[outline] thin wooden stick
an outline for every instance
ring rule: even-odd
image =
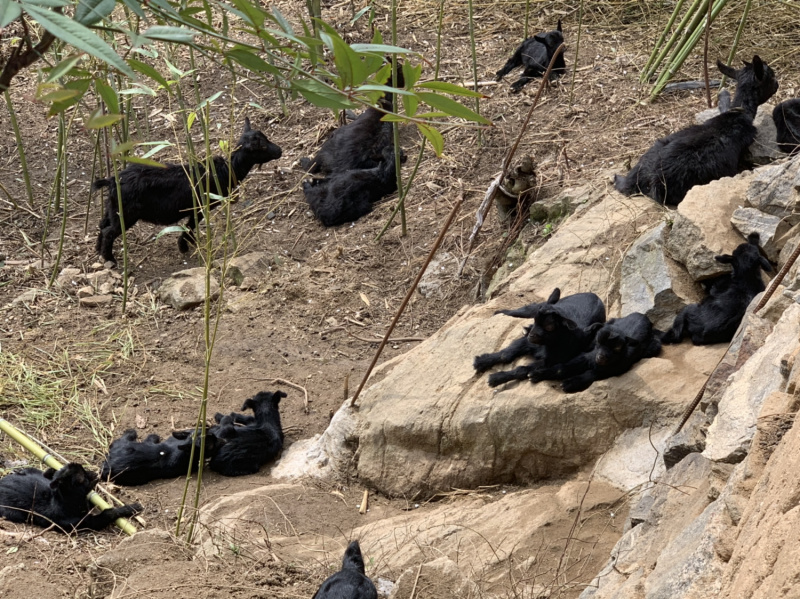
[[[555,52],[542,79],[541,83],[518,136],[504,159],[501,174],[490,185],[485,198],[479,209],[475,225],[469,239],[466,252],[458,271],[458,277],[462,274],[470,254],[474,246],[475,240],[491,207],[492,203],[497,192],[497,187],[507,174],[514,156],[523,136],[528,128],[533,112],[537,105],[543,90],[549,79],[555,60],[565,51],[565,44],[562,43]]]
[[[459,183],[460,189],[459,196],[450,213],[440,233],[407,293],[385,334],[383,339],[376,352],[370,365],[350,403],[350,407],[354,406],[356,401],[364,387],[400,317],[403,313],[427,268],[441,244],[445,235],[459,210],[464,198],[463,183],[459,178]]]
[[[306,388],[302,386],[281,378],[253,378],[249,380],[252,380],[262,382],[270,382],[274,383],[283,384],[291,387],[304,393],[304,411],[307,415],[309,412],[309,406],[308,393]]]
[[[368,510],[369,493],[368,489],[365,489],[363,495],[361,505],[358,512],[362,515],[366,514]]]
[[[57,459],[4,419],[0,417],[0,429],[40,460],[47,466],[56,470],[62,469],[63,465]],[[86,497],[90,502],[102,510],[111,509],[112,506],[107,503],[97,492],[93,491]],[[115,521],[115,525],[132,537],[138,531],[129,521],[123,518],[119,518]]]
[[[421,573],[421,569],[423,565],[424,564],[420,563],[418,569],[409,599],[414,599],[415,594],[419,578]]]

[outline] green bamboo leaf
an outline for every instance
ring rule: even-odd
[[[356,13],[350,23],[351,26],[355,24],[362,16],[371,10],[373,10],[373,6],[372,5],[368,5]]]
[[[235,48],[224,54],[229,58],[240,64],[251,71],[262,72],[266,72],[278,77],[282,76],[280,70],[271,65],[249,50],[242,48]]]
[[[180,233],[187,232],[188,228],[183,225],[172,225],[165,228],[158,232],[154,238],[156,240],[165,235],[173,233]]]
[[[364,63],[359,56],[339,35],[334,28],[323,21],[318,22],[323,31],[320,36],[326,43],[334,55],[334,61],[338,72],[342,79],[342,88],[353,87],[362,83],[368,78],[368,73]]]
[[[123,154],[132,150],[134,146],[134,141],[127,141],[121,144],[112,146],[112,156],[119,157],[123,155]]]
[[[183,27],[159,26],[153,26],[143,32],[143,36],[151,40],[155,40],[183,44],[189,44],[193,43],[196,34],[198,33]]]
[[[119,95],[148,95],[153,97],[157,96],[157,92],[151,88],[143,84],[136,82],[132,82],[130,88],[120,90]]]
[[[136,0],[122,0],[126,7],[127,7],[139,17],[139,18],[144,19],[147,17],[141,7],[141,3]]]
[[[120,114],[103,114],[100,109],[96,109],[89,117],[85,123],[85,127],[89,129],[100,129],[108,127],[122,120],[123,116]]]
[[[48,31],[63,41],[105,62],[131,78],[135,78],[135,74],[123,59],[118,56],[110,46],[86,27],[75,21],[58,13],[43,9],[30,4],[26,4],[26,11]]]
[[[148,166],[156,167],[161,168],[165,168],[165,165],[157,161],[145,158],[143,157],[129,156],[126,158],[127,162],[140,164]]]
[[[351,47],[355,52],[374,53],[380,53],[381,55],[393,53],[402,54],[413,54],[413,51],[396,46],[383,44],[372,44],[374,43],[366,44],[356,43],[351,45]]]
[[[167,141],[159,141],[157,142],[142,142],[137,145],[141,146],[145,146],[150,145],[155,146],[152,148],[141,157],[145,159],[149,158],[166,148],[174,146],[171,142]]]
[[[118,114],[121,112],[118,98],[116,93],[112,87],[106,82],[98,78],[95,82],[96,90],[106,105],[109,113]]]
[[[402,70],[406,89],[411,89],[415,86],[421,75],[422,69],[422,65],[413,66],[407,61],[402,64]]]
[[[415,96],[414,92],[402,89],[394,88],[386,85],[368,84],[357,86],[354,91],[378,91],[390,93],[395,93],[400,95],[409,96]]]
[[[232,0],[233,4],[239,12],[244,21],[258,29],[262,29],[267,15],[258,5],[250,0]]]
[[[343,109],[354,108],[355,104],[339,93],[325,85],[313,80],[296,80],[291,82],[292,88],[301,94],[306,100],[319,107],[335,109]]]
[[[69,98],[63,101],[52,103],[48,112],[48,117],[53,116],[62,112],[68,108],[78,103],[84,96],[88,89],[91,82],[91,76],[83,79],[75,79],[67,82],[63,87],[75,93]]]
[[[46,103],[65,102],[81,94],[78,90],[64,88],[60,88],[47,92],[45,87],[41,85],[37,94],[37,100]]]
[[[63,7],[68,5],[71,3],[67,0],[26,0],[25,4],[33,4],[38,6],[50,8]]]
[[[430,143],[437,157],[441,156],[444,148],[444,141],[442,135],[437,129],[425,124],[417,123],[417,126],[419,130]]]
[[[9,24],[21,16],[22,10],[19,4],[11,0],[0,0],[0,28],[6,27]]]
[[[294,35],[294,31],[291,25],[282,14],[280,10],[276,6],[273,10],[271,17],[273,21],[280,26],[284,33]]]
[[[421,92],[417,94],[418,98],[432,107],[448,114],[448,115],[491,126],[492,122],[457,102],[449,98],[432,93],[423,93]]]
[[[405,112],[407,116],[411,117],[415,116],[418,106],[418,100],[416,96],[410,95],[412,96],[403,96],[402,100]]]
[[[482,94],[455,84],[439,81],[431,81],[420,84],[418,87],[460,96],[486,98],[487,97]]]
[[[128,62],[132,69],[149,78],[155,81],[165,88],[169,88],[167,80],[153,67],[150,65],[134,59],[128,59]]]
[[[116,5],[116,0],[79,0],[75,13],[75,20],[84,25],[90,26],[108,17],[113,11]]]
[[[52,68],[46,82],[49,83],[56,81],[71,71],[76,64],[80,61],[83,55],[81,54],[77,54],[66,58]]]
[[[223,90],[220,90],[208,98],[201,101],[196,110],[200,110],[206,106],[211,104],[223,94]]]

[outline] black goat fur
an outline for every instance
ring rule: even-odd
[[[327,578],[315,593],[312,599],[377,599],[377,590],[374,584],[365,574],[365,566],[358,541],[352,541],[348,546],[345,552],[341,570]]]
[[[69,533],[79,530],[101,530],[119,518],[128,518],[141,511],[143,507],[137,503],[103,510],[98,514],[91,514],[92,506],[86,497],[95,487],[98,481],[97,475],[86,470],[78,463],[69,463],[57,471],[50,469],[43,471],[33,468],[25,468],[14,472],[0,479],[0,517],[19,523],[29,523],[42,527],[54,526],[62,532]]]
[[[511,91],[515,93],[519,91],[534,78],[542,77],[546,71],[554,55],[563,42],[563,35],[561,23],[559,19],[556,30],[540,33],[526,39],[520,44],[511,57],[496,74],[496,80],[499,81],[512,70],[520,66],[524,67],[521,77],[511,85]],[[552,79],[565,73],[566,67],[563,51],[555,60],[551,74]]]
[[[385,147],[382,162],[371,168],[354,169],[332,173],[325,178],[306,181],[302,185],[306,200],[317,218],[327,227],[354,221],[369,213],[374,203],[397,190],[396,170],[393,146]]]
[[[647,316],[637,312],[622,318],[609,320],[603,324],[595,324],[591,326],[596,332],[592,348],[567,362],[539,368],[532,371],[529,377],[532,381],[549,380],[562,380],[562,388],[565,392],[572,393],[587,389],[593,382],[621,375],[630,370],[635,363],[643,359],[657,356],[661,351],[662,347],[660,339],[661,332],[656,330]]]
[[[226,476],[239,476],[257,473],[261,466],[277,457],[283,448],[284,436],[282,429],[279,408],[280,399],[287,396],[282,390],[273,392],[260,392],[243,403],[242,410],[252,409],[254,416],[234,413],[227,415],[217,413],[214,418],[218,424],[209,430],[218,438],[225,442],[210,459],[209,468]]]
[[[605,322],[605,308],[601,299],[595,293],[578,293],[561,299],[560,289],[556,288],[546,302],[530,304],[519,309],[499,312],[507,315],[522,318],[534,318],[534,323],[527,328],[524,339],[515,340],[510,346],[494,354],[485,354],[475,357],[474,368],[479,372],[499,363],[506,363],[523,355],[531,355],[535,362],[507,371],[496,372],[490,375],[488,384],[493,387],[510,381],[527,379],[532,371],[538,368],[566,362],[583,352],[587,351],[591,345],[595,331],[590,325]]]
[[[195,208],[195,189],[198,197],[202,198],[209,183],[205,165],[199,162],[194,170],[190,165],[176,164],[167,164],[164,168],[138,164],[132,164],[121,171],[118,176],[122,200],[124,224],[129,231],[139,220],[161,225],[172,225],[188,217],[187,228],[179,239],[179,250],[184,253],[188,251],[190,243],[195,244],[194,229],[203,219],[202,205]],[[249,119],[245,118],[244,130],[231,156],[230,163],[223,157],[214,157],[210,185],[210,192],[221,196],[229,196],[247,176],[253,167],[282,157],[282,150],[261,132],[251,128]],[[100,223],[96,251],[107,261],[116,262],[113,252],[114,241],[122,234],[117,195],[117,183],[114,177],[94,181],[93,189],[109,187],[105,205],[104,215]],[[209,206],[213,209],[221,202],[210,197]]]
[[[777,105],[773,110],[772,116],[777,130],[776,140],[779,148],[784,153],[791,154],[797,152],[800,148],[800,99],[794,98],[783,102]]]
[[[133,486],[145,484],[153,480],[179,477],[187,474],[191,460],[193,472],[197,470],[200,462],[201,438],[194,435],[194,431],[176,431],[162,441],[158,435],[151,434],[142,441],[137,440],[138,436],[135,429],[127,429],[120,438],[111,443],[108,454],[101,466],[101,476],[103,480],[109,479],[120,485]],[[224,442],[209,432],[206,434],[205,457],[213,456]],[[190,455],[194,445],[194,456]]]
[[[679,343],[685,335],[689,336],[695,345],[701,345],[728,342],[732,339],[749,305],[755,296],[766,289],[760,271],[771,272],[772,268],[768,260],[760,254],[758,233],[751,233],[748,237],[748,241],[739,245],[731,255],[721,255],[714,257],[718,262],[732,265],[732,273],[718,277],[705,286],[708,294],[699,304],[692,304],[682,309],[676,317],[671,328],[662,336],[662,343],[666,344]]]
[[[662,204],[678,205],[694,185],[702,185],[723,177],[735,175],[749,167],[746,161],[747,150],[755,139],[757,131],[753,123],[758,106],[768,100],[779,88],[773,70],[756,55],[752,62],[737,70],[718,62],[718,67],[724,74],[737,79],[737,88],[731,109],[710,119],[702,124],[689,127],[656,141],[626,176],[616,175],[614,181],[616,189],[626,195],[641,193]]]

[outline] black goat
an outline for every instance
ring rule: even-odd
[[[119,518],[128,518],[141,511],[143,507],[138,503],[107,509],[96,515],[90,514],[92,507],[86,496],[93,491],[98,481],[97,475],[86,471],[80,464],[70,463],[57,471],[50,469],[43,472],[35,468],[25,468],[11,473],[0,480],[0,516],[13,522],[27,522],[42,527],[48,527],[53,525],[63,532],[68,533],[78,530],[101,530]]]
[[[136,164],[130,165],[119,173],[119,185],[122,196],[123,216],[126,229],[130,229],[140,220],[161,225],[171,225],[188,216],[187,229],[179,239],[179,250],[184,253],[188,251],[190,242],[195,244],[194,227],[203,220],[202,206],[195,207],[195,191],[201,199],[209,183],[205,165],[200,162],[195,173],[191,166],[180,164],[168,164],[165,168]],[[244,130],[228,163],[224,157],[214,157],[210,185],[211,193],[227,197],[247,176],[253,167],[282,157],[282,149],[268,140],[262,132],[251,129],[249,118],[245,118]],[[96,246],[97,252],[107,261],[116,262],[113,253],[113,244],[122,231],[119,215],[116,180],[112,177],[94,181],[93,189],[109,188]],[[221,200],[211,198],[209,204],[212,209],[219,204]]]
[[[358,541],[352,541],[345,551],[341,570],[326,579],[311,599],[377,599],[377,590],[374,584],[365,574],[365,566]]]
[[[745,161],[746,151],[755,139],[757,131],[753,123],[758,106],[768,100],[779,88],[771,68],[756,55],[751,63],[746,62],[742,69],[736,70],[718,61],[717,66],[724,74],[737,80],[737,86],[731,109],[710,119],[702,124],[689,127],[656,141],[626,176],[616,175],[614,181],[617,190],[627,195],[639,192],[662,204],[677,205],[682,201],[689,189],[696,185],[702,185],[723,177],[735,175],[749,167]]]
[[[504,76],[517,67],[523,66],[524,70],[520,79],[511,85],[511,91],[515,93],[519,91],[534,78],[543,76],[547,69],[556,51],[563,42],[563,34],[560,18],[556,30],[538,34],[524,40],[503,67],[496,74],[496,81],[500,81]],[[550,77],[557,77],[565,73],[566,67],[563,52],[556,58]]]
[[[210,429],[215,436],[225,442],[211,458],[209,465],[211,469],[226,476],[237,476],[257,473],[262,465],[277,457],[283,448],[284,436],[282,429],[279,408],[280,399],[287,396],[282,390],[273,392],[260,392],[243,403],[242,410],[252,409],[254,416],[232,413],[228,415],[216,414],[215,419],[219,424]]]
[[[777,131],[776,139],[780,150],[789,154],[797,152],[800,147],[800,99],[791,99],[778,104],[774,109],[772,115]]]
[[[331,173],[328,177],[303,182],[303,190],[307,201],[316,217],[327,227],[354,221],[370,212],[374,203],[397,190],[397,182],[393,146],[386,146],[383,152],[383,160],[377,166]]]
[[[519,309],[499,312],[511,316],[525,318],[534,318],[534,324],[526,328],[526,336],[513,342],[510,346],[494,354],[484,354],[475,358],[474,365],[479,372],[499,363],[506,363],[522,355],[530,355],[534,357],[534,362],[528,365],[520,366],[512,370],[493,373],[489,378],[488,384],[493,387],[510,381],[527,379],[532,371],[543,366],[547,367],[566,362],[583,352],[588,350],[592,343],[595,331],[590,325],[605,322],[605,308],[601,299],[595,293],[579,293],[560,299],[560,290],[556,288],[546,302],[530,304]]]
[[[692,304],[682,309],[676,317],[671,328],[662,336],[662,344],[679,343],[687,333],[695,345],[699,345],[728,342],[732,339],[750,303],[757,294],[765,290],[765,286],[760,271],[770,272],[772,268],[768,260],[761,255],[759,249],[759,233],[751,233],[748,237],[748,241],[739,245],[731,255],[721,255],[714,257],[718,262],[732,265],[732,272],[716,278],[706,285],[708,295],[698,304]]]
[[[661,351],[660,332],[654,329],[650,320],[644,315],[637,312],[622,318],[609,320],[603,324],[593,324],[588,331],[596,331],[593,347],[568,362],[532,370],[529,377],[534,382],[542,380],[562,380],[562,389],[569,393],[585,390],[595,381],[622,375],[641,359],[657,356]]]
[[[141,442],[137,441],[137,431],[128,428],[120,438],[111,443],[108,454],[101,467],[101,479],[111,479],[116,484],[130,486],[141,485],[157,479],[172,478],[186,475],[189,469],[192,448],[194,445],[194,456],[192,462],[192,472],[199,468],[201,440],[199,436],[195,439],[194,431],[176,431],[169,437],[162,441],[158,435],[152,433]],[[209,432],[206,436],[205,457],[211,457],[224,442]]]

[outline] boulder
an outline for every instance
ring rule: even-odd
[[[776,244],[776,234],[782,221],[780,217],[768,214],[754,208],[746,207],[739,207],[734,212],[731,218],[731,224],[745,239],[753,232],[759,233],[760,244],[770,262],[777,263],[780,249]]]
[[[177,310],[189,309],[204,303],[206,295],[206,268],[200,267],[176,272],[169,278],[163,281],[158,291],[158,296],[160,300],[168,304]],[[210,279],[210,293],[212,301],[219,296],[220,286],[213,274]]]
[[[741,461],[746,455],[755,431],[762,405],[766,397],[785,383],[779,359],[789,347],[796,345],[800,332],[800,305],[793,303],[788,307],[763,344],[728,380],[718,404],[719,412],[709,427],[704,456],[715,461],[733,463]]]
[[[722,254],[730,254],[744,239],[734,231],[730,224],[731,217],[738,206],[744,205],[747,191],[755,175],[751,172],[746,172],[731,178],[723,178],[702,186],[697,186],[691,189],[676,210],[673,226],[667,238],[666,249],[670,257],[684,265],[692,279],[696,281],[712,277],[729,271],[729,267],[715,261],[714,256]]]
[[[252,252],[250,253],[235,257],[229,260],[225,276],[227,280],[232,281],[234,285],[240,286],[245,279],[250,278],[256,281],[265,279],[270,271],[270,266],[272,262],[270,256],[267,252]],[[218,267],[222,264],[216,264]]]
[[[682,267],[664,253],[664,239],[667,228],[666,222],[662,222],[640,236],[628,250],[623,258],[620,277],[621,312],[625,315],[635,312],[645,313],[657,329],[666,330],[671,326],[675,316],[686,305],[699,302],[702,297],[700,290]]]
[[[763,212],[785,219],[792,226],[800,223],[800,154],[784,162],[756,170],[746,195],[747,206],[756,208]]]

